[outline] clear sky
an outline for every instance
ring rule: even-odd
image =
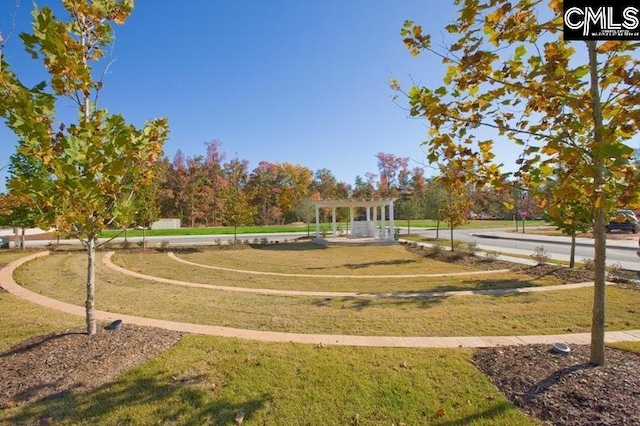
[[[164,152],[171,159],[180,148],[188,157],[205,153],[205,142],[218,138],[228,158],[237,157],[248,160],[252,170],[261,160],[299,164],[314,170],[328,167],[339,180],[352,184],[355,176],[377,171],[375,154],[381,152],[410,157],[414,167],[425,161],[421,143],[426,137],[426,121],[409,118],[401,106],[393,102],[388,80],[395,76],[406,88],[413,82],[434,87],[440,83],[445,70],[439,60],[427,54],[414,59],[404,47],[399,32],[406,18],[416,21],[437,38],[445,26],[455,20],[456,12],[450,0],[138,0],[132,16],[123,26],[117,27],[113,58],[99,105],[139,126],[147,119],[164,116],[169,119],[171,133]],[[32,60],[25,54],[20,40],[15,33],[4,52],[14,69],[27,84],[36,84],[43,79],[41,62]],[[6,165],[15,145],[16,137],[0,124],[0,167]],[[16,19],[16,33],[30,30],[32,1],[21,0]],[[14,0],[0,0],[0,28],[5,36],[10,26]],[[36,0],[37,4],[61,9],[60,0]],[[512,164],[516,154],[502,149],[503,162]],[[72,103],[64,101],[60,107],[72,112]],[[4,172],[0,172],[0,190],[4,188]]]

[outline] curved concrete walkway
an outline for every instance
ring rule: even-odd
[[[539,287],[505,288],[497,289],[460,290],[450,291],[414,292],[333,292],[266,289],[216,285],[190,282],[154,276],[140,273],[126,269],[113,263],[111,259],[115,252],[111,251],[105,254],[102,261],[108,268],[123,274],[142,279],[169,284],[189,287],[206,288],[216,290],[267,295],[315,297],[338,297],[371,298],[381,297],[390,298],[423,298],[480,295],[491,295],[496,296],[512,294],[565,290],[594,286],[591,282]],[[467,273],[444,274],[422,275],[405,275],[393,276],[397,278],[431,277],[448,276],[475,275],[479,272],[471,272]],[[182,260],[174,256],[172,258],[190,265],[235,272],[249,273],[253,272],[198,264]],[[336,277],[328,275],[285,274],[291,277]],[[387,278],[392,276],[366,276],[370,278]],[[268,275],[285,275],[277,273],[261,273]],[[489,272],[508,272],[508,270],[488,271]],[[483,275],[486,271],[480,271]]]
[[[569,344],[590,344],[590,333],[526,336],[413,337],[360,336],[344,335],[312,334],[289,333],[251,330],[168,321],[95,310],[97,320],[112,321],[119,318],[126,323],[144,326],[149,326],[184,332],[271,342],[289,342],[315,344],[380,347],[414,347],[425,348],[482,347],[535,344],[550,344],[556,342],[563,342]],[[13,271],[25,262],[48,254],[48,252],[41,252],[16,260],[0,270],[0,286],[12,294],[37,304],[71,314],[84,317],[86,312],[83,307],[59,301],[30,291],[17,284],[13,278]],[[606,332],[605,342],[640,341],[640,330]]]

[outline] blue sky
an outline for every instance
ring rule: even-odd
[[[237,157],[249,160],[251,169],[261,161],[298,163],[314,170],[327,167],[342,181],[353,183],[355,176],[377,171],[375,153],[384,152],[413,158],[412,166],[425,161],[421,144],[427,133],[426,121],[408,118],[405,111],[392,101],[388,80],[395,76],[407,88],[411,81],[428,86],[438,86],[445,71],[439,60],[426,54],[414,59],[404,47],[399,32],[405,19],[413,19],[437,37],[444,27],[455,19],[456,11],[450,1],[398,0],[138,0],[131,19],[117,28],[113,57],[99,105],[114,113],[122,113],[129,122],[140,125],[147,119],[166,116],[169,120],[171,133],[164,152],[171,159],[179,148],[188,156],[205,154],[205,142],[218,138],[228,158]],[[42,64],[27,57],[15,33],[5,52],[14,69],[27,84],[35,84],[44,78]],[[6,165],[15,145],[15,136],[0,125],[0,167]],[[16,32],[29,31],[32,2],[22,0],[16,19]],[[0,28],[5,35],[10,26],[14,0],[1,0],[0,5]],[[517,153],[502,149],[502,162],[512,163]],[[35,0],[40,5],[49,5],[60,11],[60,0]],[[62,101],[60,108],[72,111],[72,102]],[[0,171],[0,190],[4,185],[4,174]]]

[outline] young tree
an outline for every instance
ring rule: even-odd
[[[146,230],[150,228],[152,224],[160,218],[160,202],[159,198],[162,192],[161,187],[165,182],[166,162],[159,160],[152,165],[153,169],[153,176],[150,182],[137,190],[134,201],[135,218],[135,222],[142,227],[142,232],[143,236],[142,245],[143,250],[146,250]]]
[[[436,220],[436,239],[440,238],[439,237],[440,222],[442,218],[442,207],[445,201],[446,195],[446,190],[437,179],[431,179],[428,183],[422,200],[423,212],[425,218],[429,219]]]
[[[99,64],[104,54],[104,49],[112,40],[112,24],[123,24],[130,14],[133,6],[133,0],[90,1],[86,0],[64,0],[63,4],[70,17],[68,23],[57,19],[49,7],[34,10],[33,33],[20,35],[28,51],[34,58],[41,58],[50,76],[48,84],[44,82],[32,88],[27,88],[11,70],[5,58],[1,58],[0,85],[0,115],[19,138],[18,155],[39,162],[45,172],[42,177],[18,178],[10,181],[10,191],[19,194],[25,194],[38,209],[38,223],[47,228],[53,226],[82,240],[87,253],[86,312],[87,334],[96,333],[96,323],[94,315],[95,297],[95,254],[97,237],[106,226],[117,223],[123,207],[130,204],[136,189],[151,179],[150,165],[161,155],[162,147],[168,131],[166,119],[160,119],[149,122],[141,130],[127,124],[122,116],[109,114],[106,110],[98,108],[96,102],[103,83],[94,77],[92,64]],[[57,123],[55,113],[56,100],[63,97],[71,99],[78,108],[78,122],[67,124]]]
[[[465,141],[469,156],[486,156],[493,151],[493,139],[477,140],[476,130],[481,127],[495,130],[496,136],[510,139],[523,148],[522,156],[518,160],[522,170],[515,175],[529,180],[530,184],[543,183],[558,162],[570,166],[582,161],[586,164],[584,178],[580,186],[589,197],[589,204],[594,216],[595,263],[595,284],[591,344],[591,363],[604,365],[605,261],[605,219],[623,185],[632,151],[624,142],[637,133],[640,120],[640,75],[637,71],[640,61],[630,53],[638,48],[638,43],[629,41],[585,42],[566,42],[562,35],[562,0],[551,0],[548,4],[550,10],[543,12],[541,0],[523,0],[512,2],[505,0],[455,1],[461,6],[457,22],[446,27],[454,40],[443,49],[435,48],[420,26],[408,20],[401,32],[405,44],[414,56],[426,50],[440,57],[447,67],[443,86],[434,89],[414,86],[408,93],[412,116],[424,116],[430,123],[429,159],[433,161],[437,148],[451,148],[454,140]],[[483,161],[478,173],[490,180],[498,177],[499,165]],[[391,85],[400,88],[396,81]]]
[[[307,225],[308,238],[310,235],[310,222],[314,219],[315,215],[315,204],[310,198],[306,198],[299,201],[295,209],[295,212],[299,219],[305,222]]]
[[[27,197],[12,193],[7,195],[0,195],[0,203],[3,207],[0,211],[0,226],[11,226],[17,228],[21,228],[20,242],[20,246],[23,251],[26,247],[25,234],[25,228],[35,227],[37,224],[36,218],[37,212]]]
[[[25,235],[24,228],[37,227],[38,208],[32,201],[27,194],[20,193],[13,191],[3,198],[2,202],[6,210],[5,214],[0,217],[0,225],[18,227],[22,228],[20,244],[21,248],[25,250]],[[37,179],[43,182],[48,175],[46,171],[42,166],[42,162],[33,158],[27,158],[18,154],[13,154],[10,158],[8,170],[9,179],[7,181],[7,187],[11,188],[13,180],[30,179]]]
[[[249,203],[246,193],[240,188],[233,186],[227,186],[223,191],[225,201],[224,204],[224,218],[227,225],[234,227],[234,244],[237,244],[237,227],[251,224],[254,214],[254,210]]]
[[[451,250],[453,252],[455,248],[454,239],[454,229],[465,223],[470,206],[470,202],[467,196],[466,191],[467,183],[469,175],[470,165],[466,164],[458,159],[451,159],[445,164],[441,164],[440,169],[441,173],[436,179],[442,186],[445,190],[445,201],[441,207],[441,214],[449,222]]]

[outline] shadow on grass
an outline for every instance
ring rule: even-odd
[[[508,402],[497,402],[496,404],[484,411],[472,414],[461,419],[450,421],[435,422],[435,424],[446,426],[458,426],[467,425],[476,422],[480,422],[484,424],[501,415],[510,411],[517,410],[517,408],[512,404]]]
[[[55,424],[59,422],[70,422],[75,424],[174,424],[236,424],[235,417],[241,410],[244,414],[244,421],[250,421],[253,414],[273,398],[264,393],[257,398],[236,402],[219,399],[213,385],[202,375],[180,378],[161,375],[157,377],[139,377],[133,380],[119,379],[103,386],[91,393],[75,394],[67,393],[58,397],[51,397],[23,408],[13,415],[3,418],[11,424]]]
[[[394,260],[385,260],[370,262],[360,263],[356,263],[344,264],[344,266],[350,269],[362,269],[375,266],[397,266],[409,264],[418,262],[417,260],[399,259]]]
[[[377,306],[375,302],[383,300],[385,305],[392,305],[396,307],[406,307],[423,309],[427,309],[441,303],[449,297],[442,296],[440,297],[430,297],[420,298],[416,297],[408,298],[353,298],[349,297],[345,298],[337,298],[333,299],[329,298],[316,300],[311,303],[317,307],[324,307],[346,309],[351,309],[360,311]]]
[[[296,251],[319,250],[324,250],[328,247],[310,242],[303,242],[301,243],[288,243],[266,244],[251,244],[252,248],[261,250],[278,251]]]

